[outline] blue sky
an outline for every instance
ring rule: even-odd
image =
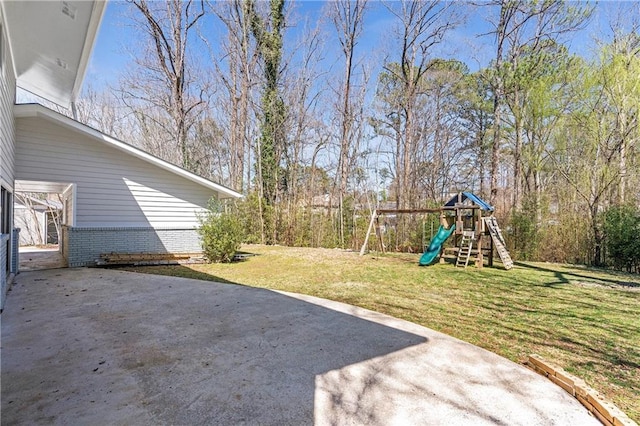
[[[110,0],[107,5],[99,33],[95,45],[86,79],[88,83],[98,87],[107,82],[115,83],[122,71],[132,60],[130,49],[135,48],[136,34],[131,25],[131,19],[128,15],[132,9],[126,2]],[[391,33],[394,23],[394,17],[390,15],[382,1],[371,1],[367,12],[364,33],[359,43],[362,55],[368,55],[382,44],[389,43]],[[295,39],[299,30],[304,26],[306,17],[312,25],[319,19],[326,4],[326,1],[311,1],[307,0],[289,4],[294,8],[292,18],[298,22],[288,30],[291,43]],[[476,31],[479,27],[486,31],[486,23],[481,20],[474,20],[463,27],[451,33],[449,38],[466,39],[465,31]],[[217,28],[206,32],[215,38]],[[326,44],[336,46],[338,40],[329,40]],[[215,20],[211,19],[205,25],[215,24]],[[456,49],[467,48],[462,43]],[[330,58],[333,52],[328,52]],[[336,56],[337,52],[332,55]]]
[[[123,71],[132,61],[137,49],[139,40],[128,16],[131,6],[121,1],[110,0],[108,4],[94,48],[93,54],[84,83],[98,89],[107,84],[116,84]],[[490,26],[482,15],[484,11],[468,7],[463,11],[466,15],[466,22],[451,32],[435,54],[442,57],[455,57],[465,62],[473,70],[487,65],[494,55],[491,36],[477,36],[490,31]],[[357,53],[360,57],[371,60],[379,66],[385,58],[378,47],[385,47],[393,54],[392,33],[394,23],[393,16],[387,11],[383,2],[373,0],[366,16],[364,34],[359,44]],[[619,2],[606,1],[599,4],[589,27],[573,36],[568,44],[573,51],[584,56],[591,56],[594,44],[592,36],[606,34],[608,18],[617,10]],[[313,24],[321,14],[322,8],[326,5],[324,1],[301,1],[294,4],[294,17],[298,17],[298,24],[289,30],[290,43],[299,35],[300,29],[304,24],[304,16]],[[337,61],[339,57],[336,40],[327,40],[326,65]],[[212,17],[204,26],[209,26],[207,33],[211,37],[223,33],[221,28],[209,28],[215,25],[215,21]],[[204,54],[202,60],[206,63],[209,54]]]

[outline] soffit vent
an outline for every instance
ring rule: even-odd
[[[66,15],[72,19],[75,20],[76,16],[77,8],[73,6],[66,1],[62,1],[62,5],[61,9],[62,13]]]
[[[56,64],[61,68],[65,70],[69,69],[68,68],[68,64],[63,60],[59,58],[56,58]]]

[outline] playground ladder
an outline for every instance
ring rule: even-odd
[[[462,237],[460,247],[457,258],[456,263],[456,267],[462,266],[467,267],[472,249],[473,241],[475,234],[473,231],[464,231]]]
[[[505,246],[505,243],[500,229],[494,216],[484,218],[485,223],[490,234],[499,256],[506,270],[510,270],[513,266],[513,262]]]

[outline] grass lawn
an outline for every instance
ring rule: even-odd
[[[418,267],[418,255],[396,254],[369,254],[361,257],[356,253],[338,250],[256,246],[247,246],[242,249],[257,255],[245,261],[228,264],[145,267],[128,268],[135,271],[189,277],[306,294],[356,305],[410,321],[456,337],[516,361],[521,361],[529,354],[536,353],[583,379],[591,386],[602,393],[635,420],[640,422],[640,276],[616,273],[576,266],[539,263],[521,263],[508,272],[501,268],[456,268],[450,264]]]

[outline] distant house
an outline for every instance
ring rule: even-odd
[[[19,238],[19,246],[28,246],[52,244],[58,244],[59,235],[56,224],[56,219],[62,216],[62,203],[54,200],[42,199],[35,198],[24,194],[20,195],[16,194],[14,206],[14,223],[16,227],[20,229]]]
[[[103,1],[32,2],[0,0],[0,276],[2,307],[8,286],[18,271],[18,233],[14,218],[14,192],[60,193],[63,200],[63,216],[60,246],[69,266],[91,265],[100,254],[109,252],[148,253],[196,252],[201,250],[197,230],[197,213],[205,209],[210,198],[238,198],[241,194],[193,174],[40,105],[16,105],[16,89],[20,87],[59,105],[72,106],[79,92],[105,6]]]

